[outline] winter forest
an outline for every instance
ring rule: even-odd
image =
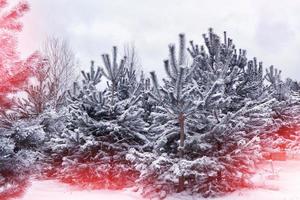
[[[300,96],[300,83],[289,78],[282,79],[280,70],[273,66],[264,66],[260,59],[247,57],[246,50],[239,48],[226,32],[217,33],[211,28],[201,36],[202,42],[197,44],[183,33],[179,33],[178,39],[165,48],[169,56],[161,62],[161,67],[165,72],[165,76],[154,71],[145,74],[137,60],[135,47],[122,48],[114,46],[101,54],[78,74],[73,50],[61,38],[50,38],[46,41],[42,50],[35,50],[27,59],[21,59],[17,49],[18,41],[17,35],[22,29],[22,17],[29,9],[29,4],[22,2],[9,10],[7,0],[0,0],[0,140],[0,199],[5,200],[22,194],[26,189],[31,179],[45,180],[52,179],[89,189],[102,189],[119,190],[130,187],[147,199],[163,199],[175,193],[185,192],[189,194],[198,194],[205,198],[218,197],[243,188],[254,188],[251,178],[261,164],[269,160],[274,152],[294,152],[300,149],[299,136]]]

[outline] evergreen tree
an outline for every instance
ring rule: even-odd
[[[141,171],[139,182],[142,187],[145,195],[153,195],[155,191],[160,191],[160,197],[173,192],[178,185],[177,191],[181,191],[186,187],[195,192],[199,192],[206,196],[213,196],[219,193],[226,192],[248,185],[250,176],[254,172],[255,164],[261,157],[258,137],[265,127],[272,124],[271,105],[275,102],[268,94],[262,84],[263,82],[262,65],[257,66],[256,59],[247,63],[246,52],[241,50],[237,53],[231,39],[227,39],[226,32],[224,36],[224,43],[210,28],[208,36],[204,35],[205,45],[200,47],[192,42],[189,51],[194,61],[190,66],[183,62],[185,48],[183,35],[180,36],[180,47],[178,63],[176,59],[174,46],[169,46],[170,58],[165,63],[165,67],[168,77],[163,86],[159,86],[155,73],[151,72],[155,94],[150,95],[158,103],[157,110],[153,113],[154,122],[149,131],[154,136],[151,138],[153,151],[142,153],[132,150],[127,158],[136,163],[136,168]],[[173,179],[179,176],[179,181]],[[185,177],[186,181],[182,181]]]
[[[0,44],[1,48],[0,53],[0,106],[2,113],[4,109],[12,106],[11,100],[8,98],[8,94],[14,93],[19,90],[23,87],[30,76],[32,76],[34,70],[36,66],[36,62],[40,57],[38,53],[33,54],[25,60],[21,60],[17,50],[17,38],[16,34],[21,31],[22,27],[20,20],[23,15],[28,11],[29,5],[25,2],[21,2],[11,9],[7,10],[8,4],[7,0],[0,0],[0,8],[2,12],[0,18]]]
[[[103,59],[106,71],[99,67],[95,69],[94,62],[92,62],[90,72],[82,72],[83,80],[81,84],[75,83],[73,91],[69,91],[70,97],[69,114],[67,118],[67,127],[63,134],[56,139],[55,138],[50,141],[50,146],[56,147],[53,152],[58,150],[62,152],[62,178],[67,181],[93,187],[115,188],[121,188],[132,183],[137,173],[131,166],[130,162],[125,159],[125,155],[130,147],[135,147],[140,150],[148,141],[145,135],[145,123],[143,119],[142,97],[143,85],[142,81],[137,81],[132,83],[132,71],[124,66],[125,58],[121,60],[120,64],[117,64],[117,48],[113,47],[113,59],[112,63],[108,55],[103,55]],[[97,88],[102,79],[102,72],[108,80],[108,90],[102,90]],[[132,90],[126,91],[130,84]],[[56,145],[56,140],[61,143]]]
[[[29,5],[23,1],[19,3],[14,7],[10,8],[6,0],[0,0],[0,7],[1,11],[0,20],[0,47],[1,45],[0,55],[0,137],[0,199],[8,198],[23,191],[30,174],[33,169],[32,165],[35,161],[37,155],[34,150],[35,147],[39,145],[39,136],[37,134],[41,131],[39,127],[35,127],[33,124],[29,124],[25,121],[18,121],[18,117],[8,108],[15,106],[11,98],[7,97],[23,90],[22,89],[27,83],[28,79],[34,75],[34,71],[39,68],[39,64],[40,56],[38,52],[34,53],[25,60],[21,59],[17,50],[17,33],[22,30],[22,24],[20,21],[21,17],[29,10]]]
[[[32,73],[26,69],[14,73],[17,67],[30,65],[35,68],[37,85],[26,87],[28,99],[16,101],[11,110],[2,110],[0,132],[0,192],[0,200],[5,195],[23,191],[21,185],[27,182],[29,176],[34,170],[70,183],[92,188],[103,188],[118,189],[135,185],[145,196],[163,198],[172,193],[186,191],[193,193],[201,193],[204,197],[215,196],[244,187],[253,186],[250,179],[257,165],[273,151],[291,151],[300,149],[299,125],[300,100],[298,83],[290,79],[282,80],[280,71],[271,66],[264,73],[263,64],[255,58],[248,60],[245,50],[238,50],[224,31],[223,40],[209,28],[209,33],[203,35],[204,45],[200,46],[191,41],[187,49],[184,34],[179,35],[178,56],[174,45],[169,45],[169,58],[163,62],[167,77],[160,82],[154,71],[150,73],[151,79],[137,73],[132,55],[125,51],[125,56],[118,60],[118,47],[113,47],[112,55],[102,54],[104,67],[96,67],[92,60],[89,72],[82,71],[82,81],[74,83],[73,88],[68,91],[67,104],[58,107],[59,96],[64,96],[63,91],[58,91],[57,83],[47,80],[48,68],[43,68],[45,61],[36,53],[25,62],[19,60],[16,54],[0,64],[9,70],[11,77],[3,76],[7,83],[0,85],[0,105],[9,107],[7,94],[18,91]],[[13,32],[19,30],[19,23],[13,20],[16,25],[2,25],[13,38]],[[6,16],[18,21],[19,11]],[[16,9],[20,9],[20,13],[27,9],[26,4],[20,4]],[[0,0],[0,6],[4,7],[6,2]],[[107,82],[106,86],[101,84],[104,78]],[[13,53],[16,46],[10,46]]]
[[[28,120],[30,121],[16,121],[11,127],[7,128],[0,128],[0,198],[3,199],[10,198],[14,196],[18,195],[23,192],[26,187],[31,174],[37,169],[36,165],[38,160],[41,156],[39,152],[43,144],[45,133],[42,128],[37,121],[33,120],[34,121]]]
[[[268,93],[276,99],[276,102],[271,107],[273,112],[272,117],[274,121],[273,132],[262,136],[262,145],[267,156],[270,152],[279,151],[294,151],[299,148],[297,141],[299,141],[299,134],[298,130],[300,106],[298,85],[297,82],[290,79],[282,80],[281,75],[281,71],[272,66],[266,69],[266,73],[265,77],[267,88]]]

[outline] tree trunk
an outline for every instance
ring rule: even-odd
[[[178,120],[179,122],[180,130],[179,134],[180,132],[180,138],[179,151],[179,155],[180,159],[182,159],[184,155],[184,149],[183,151],[184,145],[184,135],[185,137],[184,129],[185,117],[183,113],[180,113]],[[178,192],[182,192],[184,189],[184,183],[185,181],[184,176],[180,176],[178,180]]]
[[[115,85],[113,81],[112,84],[112,92],[111,96],[112,94],[111,99],[112,97],[111,101],[111,105],[114,106],[114,99],[115,95],[114,97],[115,89]]]

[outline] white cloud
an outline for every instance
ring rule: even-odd
[[[273,64],[277,67],[283,69],[283,73],[294,78],[300,79],[300,74],[297,69],[300,64],[300,33],[300,16],[299,12],[300,2],[293,0],[282,1],[278,0],[269,1],[265,0],[209,0],[185,0],[153,0],[149,1],[133,0],[85,0],[29,0],[32,7],[31,13],[26,16],[24,32],[22,36],[21,49],[26,53],[34,47],[38,47],[41,41],[47,34],[68,38],[84,65],[89,65],[89,60],[93,59],[100,64],[101,60],[100,55],[111,50],[112,45],[119,45],[134,41],[139,52],[144,67],[146,71],[152,70],[163,71],[162,60],[167,57],[167,44],[177,42],[177,33],[185,32],[189,40],[193,39],[198,43],[203,43],[201,34],[207,31],[208,27],[214,27],[217,32],[221,34],[225,29],[234,40],[237,46],[248,50],[249,57],[257,56],[259,60],[263,60],[266,66]]]

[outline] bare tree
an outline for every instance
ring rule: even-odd
[[[45,67],[48,71],[48,85],[49,93],[51,94],[53,103],[55,108],[56,108],[64,102],[65,96],[65,92],[70,88],[73,83],[75,79],[75,56],[67,41],[64,39],[53,37],[49,37],[46,41],[43,47],[42,52],[44,59],[45,57],[46,63]]]
[[[59,109],[65,102],[66,91],[71,87],[75,79],[75,56],[66,40],[58,38],[53,37],[49,37],[44,44],[41,53],[40,67],[37,68],[34,73],[34,79],[31,85],[30,85],[23,91],[26,93],[26,97],[15,99],[16,110],[20,117],[25,117],[36,116],[42,113],[47,107],[51,107],[55,109]]]

